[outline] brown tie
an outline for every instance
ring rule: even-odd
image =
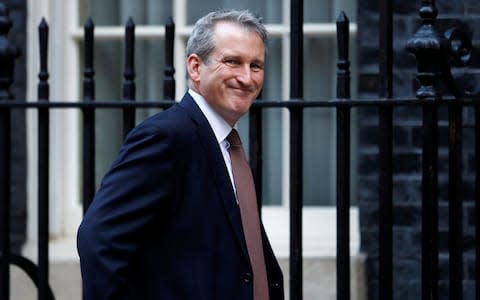
[[[268,284],[260,228],[259,214],[258,212],[256,195],[253,178],[250,167],[245,157],[240,138],[237,131],[233,129],[227,138],[230,144],[229,151],[231,159],[232,169],[240,210],[243,228],[250,260],[252,265],[254,282],[254,300],[265,300],[269,299]]]

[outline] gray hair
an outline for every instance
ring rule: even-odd
[[[215,43],[213,37],[214,27],[219,22],[228,22],[236,24],[251,32],[257,33],[262,40],[266,50],[267,36],[267,31],[260,18],[255,16],[249,10],[218,10],[210,13],[199,19],[195,24],[187,44],[186,51],[187,57],[195,53],[203,60],[206,62],[209,60],[211,54],[215,49]]]

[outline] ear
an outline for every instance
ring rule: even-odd
[[[187,59],[187,71],[190,79],[194,82],[198,82],[200,78],[200,69],[202,61],[200,57],[196,54],[191,54]]]

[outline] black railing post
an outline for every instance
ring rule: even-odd
[[[393,106],[381,106],[379,109],[379,138],[378,142],[379,152],[379,247],[379,299],[392,299],[393,295],[393,203],[392,195],[393,185]],[[393,52],[393,14],[392,1],[388,0],[379,0],[380,15],[379,26],[380,31],[379,38],[379,45],[380,57],[379,68],[380,72],[379,81],[379,94],[380,98],[391,99],[393,93],[392,88],[393,74],[392,70]]]
[[[258,209],[261,216],[263,199],[262,196],[262,179],[263,169],[262,165],[263,159],[263,136],[262,131],[263,127],[262,114],[262,109],[259,107],[252,107],[249,112],[249,163],[251,167],[255,185],[257,197],[258,205]],[[261,101],[260,98],[255,101]]]
[[[290,108],[290,300],[297,300],[303,299],[303,268],[302,223],[303,193],[303,107]],[[293,100],[303,101],[303,0],[293,0],[291,3],[291,27],[290,31],[291,39],[291,51],[290,98]]]
[[[463,284],[462,280],[463,276],[463,222],[463,215],[462,170],[462,106],[459,104],[453,104],[449,106],[449,180],[448,187],[449,209],[449,233],[448,237],[449,251],[449,277],[450,283],[449,287],[450,299],[463,299]]]
[[[438,256],[439,252],[438,247],[438,152],[438,113],[437,106],[433,103],[423,105],[423,113],[422,136],[423,140],[422,155],[423,155],[422,162],[422,299],[434,300],[438,298]]]
[[[82,177],[83,199],[83,207],[85,213],[94,197],[95,189],[95,113],[94,108],[83,108],[83,157],[82,164],[83,168]],[[84,40],[85,58],[84,75],[83,88],[84,102],[94,101],[95,97],[94,66],[94,24],[91,18],[88,18],[84,25]]]
[[[11,155],[11,113],[10,108],[0,109],[0,300],[8,300],[10,292],[10,279],[9,262],[11,258],[10,247],[10,195],[11,173],[10,165]],[[18,57],[19,53],[18,49],[12,45],[8,39],[8,34],[12,26],[7,7],[4,3],[0,2],[0,102],[9,101],[14,98],[10,91],[10,87],[13,82],[14,66],[14,60]]]
[[[434,101],[440,97],[437,87],[441,72],[442,48],[443,50],[442,39],[434,27],[434,23],[438,13],[433,0],[422,0],[422,5],[419,13],[423,24],[413,37],[408,41],[407,49],[415,54],[417,62],[417,76],[420,86],[416,93],[418,98],[431,100],[431,102],[423,105],[423,118],[422,133],[423,137],[422,162],[422,284],[422,300],[438,300],[438,172],[438,110]]]
[[[10,145],[11,147],[10,128],[11,115],[9,108],[0,109],[0,300],[9,300],[9,279],[10,275],[9,270],[10,248]],[[2,85],[0,88],[0,101],[8,101],[10,97],[3,97],[8,96],[8,92],[4,90]],[[4,57],[0,57],[1,63],[2,61],[0,68],[3,68]],[[4,78],[2,73],[0,80],[6,79]]]
[[[435,99],[439,97],[438,84],[441,74],[441,63],[443,56],[444,40],[435,28],[434,25],[438,12],[435,6],[435,0],[422,0],[422,5],[419,12],[422,21],[422,25],[411,39],[407,42],[407,49],[416,56],[417,66],[417,78],[420,85],[416,94],[418,98],[425,99]]]
[[[132,18],[130,17],[127,22],[125,29],[125,64],[124,71],[123,94],[123,101],[135,101],[136,88],[134,78],[135,80],[135,25]],[[134,128],[135,122],[135,108],[123,108],[123,137],[126,137],[129,131]]]
[[[49,251],[48,247],[49,239],[49,108],[39,108],[38,113],[38,276],[39,280],[38,287],[38,300],[48,300],[50,291],[48,284],[49,280]],[[38,89],[38,100],[42,102],[49,102],[49,87],[48,80],[49,76],[47,64],[48,34],[49,29],[46,21],[43,18],[38,28],[39,32],[40,58],[40,67]]]
[[[476,259],[475,260],[475,282],[476,300],[480,300],[480,105],[476,104],[474,110],[475,108],[475,255]]]
[[[175,71],[174,64],[174,45],[175,29],[175,25],[172,17],[169,17],[166,22],[165,29],[165,68],[164,72],[165,76],[164,79],[164,100],[175,100],[175,80],[174,75]]]
[[[337,182],[336,191],[337,197],[336,201],[337,215],[337,290],[337,299],[342,300],[350,300],[350,236],[349,232],[350,228],[350,133],[350,127],[351,123],[350,114],[350,107],[345,105],[337,108]],[[337,45],[338,49],[337,94],[337,99],[342,100],[348,100],[350,97],[350,87],[349,36],[349,20],[343,11],[337,19]]]
[[[462,105],[459,103],[453,103],[448,107],[449,117],[449,177],[448,188],[449,210],[449,287],[450,299],[463,299],[463,192],[462,183],[463,179],[462,172],[462,134],[463,130]],[[464,97],[466,93],[459,87],[455,81],[451,71],[451,65],[459,67],[467,66],[470,60],[472,49],[471,34],[467,28],[461,26],[451,28],[444,33],[447,46],[445,52],[446,56],[443,61],[442,73],[445,85],[456,98]]]

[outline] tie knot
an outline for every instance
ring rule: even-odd
[[[230,133],[227,137],[227,139],[231,146],[241,146],[241,140],[239,135],[236,129],[232,129]]]

